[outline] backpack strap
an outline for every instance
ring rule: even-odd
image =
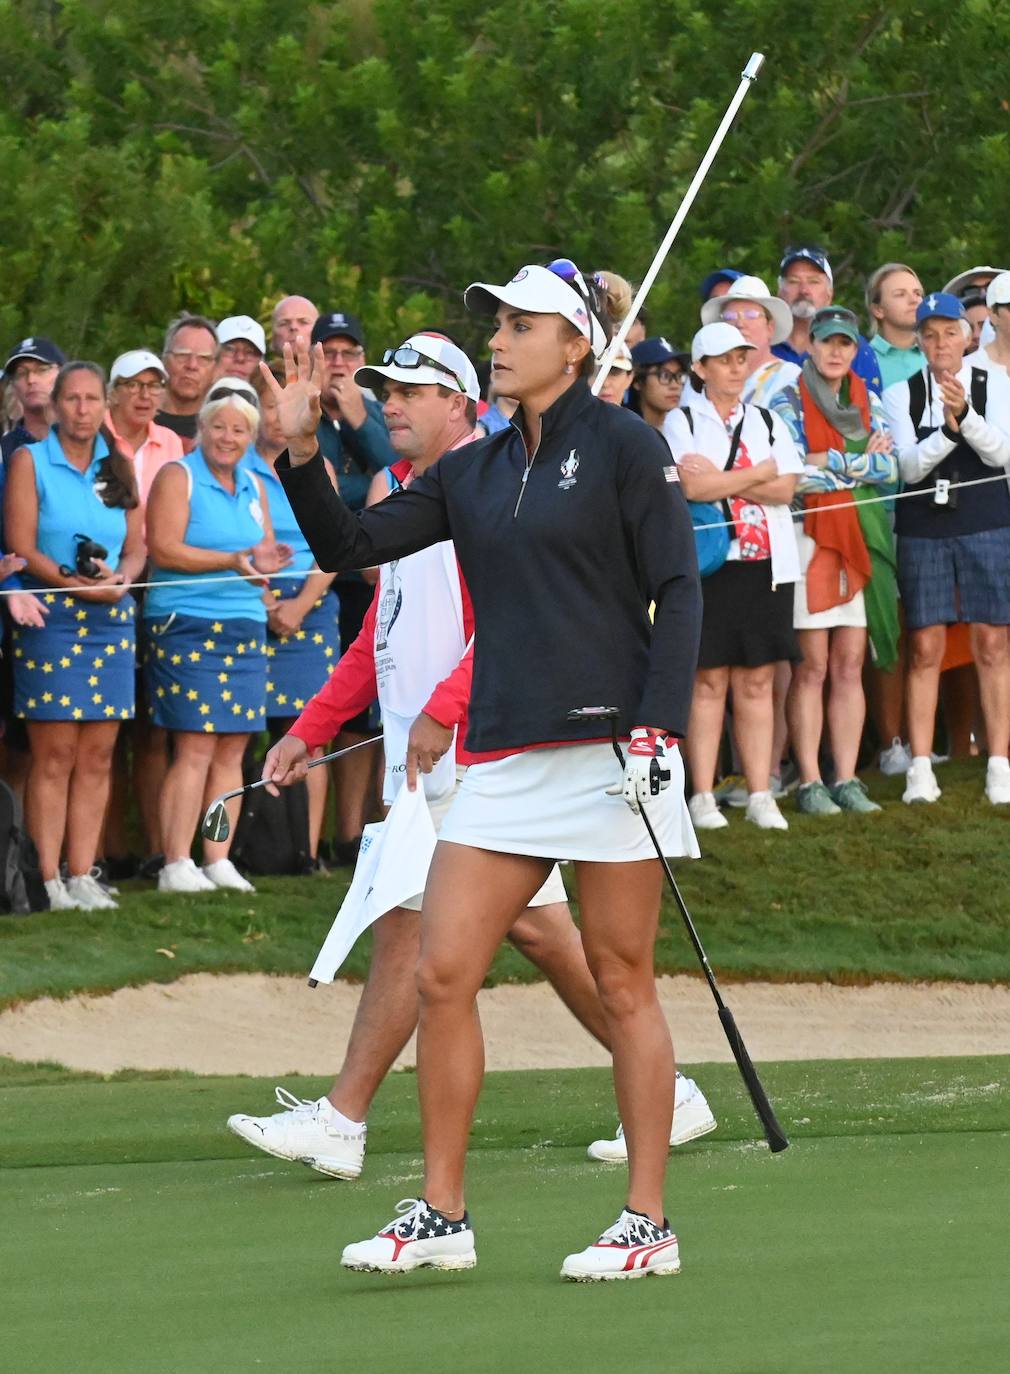
[[[972,407],[978,415],[984,417],[986,412],[987,400],[988,378],[989,374],[987,369],[971,367],[970,398]]]
[[[769,410],[760,406],[753,407],[759,412],[763,419],[768,432],[769,444],[773,442],[774,433],[772,416]]]
[[[935,427],[923,424],[927,401],[927,384],[925,371],[916,372],[908,381],[909,397],[909,416],[914,428],[917,442],[934,432]]]
[[[694,435],[694,425],[693,414],[690,407],[681,407],[681,412],[685,418],[692,436]]]

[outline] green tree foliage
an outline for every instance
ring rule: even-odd
[[[650,319],[667,332],[685,339],[696,321],[696,283],[711,266],[729,263],[773,279],[781,245],[790,238],[816,237],[832,251],[841,297],[858,306],[865,272],[888,258],[908,260],[933,287],[966,264],[1010,258],[1010,120],[1003,57],[1010,47],[1010,7],[992,0],[887,4],[869,0],[741,0],[722,7],[689,0],[493,0],[481,11],[463,0],[345,0],[280,8],[270,0],[176,0],[162,7],[136,0],[0,0],[0,70],[6,95],[0,125],[5,192],[0,208],[4,276],[0,339],[30,330],[52,334],[73,351],[107,358],[122,347],[158,343],[165,321],[181,307],[217,315],[242,310],[265,320],[276,297],[292,290],[361,314],[377,344],[434,321],[475,342],[481,334],[462,314],[460,290],[471,279],[500,279],[521,263],[567,253],[588,266],[612,266],[634,278],[644,272],[754,48],[768,58],[650,300]]]

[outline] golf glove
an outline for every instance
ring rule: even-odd
[[[670,756],[677,747],[677,741],[663,732],[639,727],[632,730],[622,779],[612,788],[607,789],[609,795],[622,795],[634,814],[639,814],[641,804],[655,798],[671,784]]]

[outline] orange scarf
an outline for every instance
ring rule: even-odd
[[[807,605],[810,613],[818,613],[852,600],[869,582],[872,568],[859,520],[852,491],[812,492],[805,497],[804,532],[815,541],[817,547],[806,574]],[[829,422],[817,405],[801,376],[799,382],[808,452],[821,452],[831,449],[846,451],[846,439]],[[850,371],[848,376],[851,400],[859,409],[868,433],[871,427],[867,389],[862,379]],[[825,511],[822,506],[842,507]]]

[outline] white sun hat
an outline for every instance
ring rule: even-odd
[[[464,291],[464,303],[471,313],[487,316],[494,315],[500,303],[533,314],[558,314],[567,320],[589,341],[595,358],[601,357],[608,342],[602,325],[590,308],[588,288],[581,273],[577,271],[571,281],[567,280],[548,268],[536,265],[526,265],[520,269],[508,283],[500,286],[488,283],[473,283]]]
[[[752,302],[762,307],[771,318],[774,326],[771,344],[783,343],[789,336],[793,327],[792,313],[787,303],[777,296],[773,296],[764,282],[756,276],[742,276],[731,283],[728,291],[721,296],[706,301],[701,308],[701,321],[706,325],[720,320],[726,306],[736,302]]]
[[[706,357],[720,356],[736,348],[754,349],[755,345],[747,341],[739,330],[734,326],[722,321],[717,321],[704,325],[692,338],[691,353],[692,362],[697,362]]]

